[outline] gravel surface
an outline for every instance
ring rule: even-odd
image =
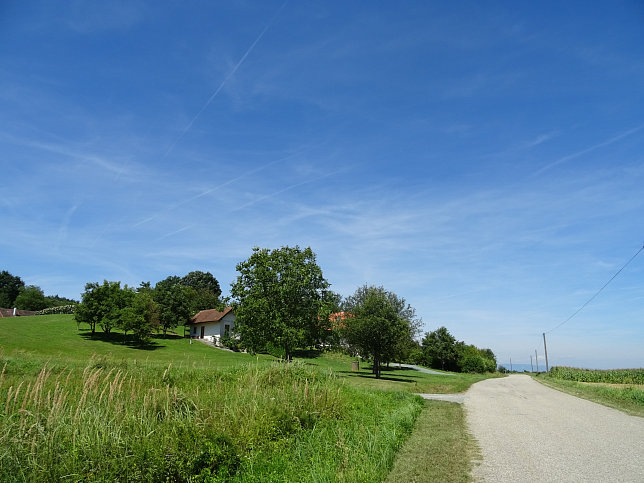
[[[473,476],[478,481],[501,482],[644,482],[644,418],[630,416],[615,410],[547,388],[526,375],[512,375],[505,378],[484,380],[471,386],[464,400],[469,428],[479,444],[483,461],[474,469]]]
[[[430,400],[439,400],[461,404],[463,404],[465,399],[466,395],[465,393],[439,394],[428,394],[417,394],[425,399]]]
[[[402,364],[397,364],[401,367],[412,369],[425,373],[429,374],[445,376],[451,376],[452,374],[440,372],[415,365],[400,363]]]

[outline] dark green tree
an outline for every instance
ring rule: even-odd
[[[14,276],[4,269],[0,274],[0,307],[9,308],[14,308],[14,303],[16,298],[24,288],[24,283],[19,276]]]
[[[262,249],[255,247],[250,257],[237,265],[238,276],[231,288],[231,293],[236,309],[236,328],[241,338],[241,343],[251,351],[264,351],[269,344],[281,349],[287,360],[291,358],[294,349],[308,345],[315,339],[319,331],[319,316],[325,292],[329,286],[316,262],[316,258],[311,248],[286,247],[278,249]]]
[[[38,311],[49,307],[48,301],[40,287],[32,285],[27,285],[14,300],[14,305],[17,309],[32,311]]]
[[[206,291],[211,293],[218,297],[221,295],[221,290],[218,280],[209,272],[193,271],[185,275],[181,280],[182,284],[193,288],[198,291]]]
[[[194,289],[194,294],[191,300],[191,313],[194,314],[201,310],[217,308],[220,304],[221,289],[218,281],[210,272],[192,271],[181,279],[181,284]]]
[[[349,314],[343,321],[343,326],[340,330],[343,337],[348,344],[362,356],[371,358],[373,362],[373,370],[376,378],[380,378],[382,363],[392,361],[400,356],[403,348],[409,344],[416,332],[420,322],[416,317],[414,309],[394,293],[386,290],[382,287],[364,285],[358,288],[354,294],[346,299],[343,305],[344,311]]]
[[[195,297],[195,291],[192,287],[186,286],[181,283],[181,278],[176,276],[170,276],[165,279],[157,283],[153,292],[153,298],[158,306],[159,320],[159,326],[165,336],[167,335],[167,331],[175,328],[180,325],[184,325],[189,321],[192,314],[192,302]]]
[[[458,354],[456,346],[456,340],[445,327],[440,327],[439,329],[425,334],[425,336],[422,341],[423,352],[429,366],[436,369],[458,371]]]

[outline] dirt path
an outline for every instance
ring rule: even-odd
[[[506,378],[490,379],[474,384],[467,393],[464,401],[469,428],[479,443],[483,458],[481,464],[474,469],[474,476],[477,481],[502,482],[523,482],[528,481],[553,482],[644,482],[644,418],[627,415],[618,411],[547,388],[525,375],[513,375]]]

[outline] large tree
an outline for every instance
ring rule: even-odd
[[[459,354],[457,350],[456,340],[444,326],[426,334],[422,341],[423,352],[429,366],[436,369],[458,371],[458,364]]]
[[[195,296],[195,290],[191,287],[182,284],[180,277],[174,276],[170,276],[165,279],[157,283],[153,292],[153,299],[158,304],[159,316],[159,325],[165,337],[167,331],[175,328],[179,325],[184,325],[189,321],[192,314],[192,302]]]
[[[231,292],[236,310],[236,327],[240,335],[242,344],[252,351],[264,351],[269,344],[282,349],[286,358],[290,359],[295,348],[311,344],[315,339],[318,332],[320,310],[325,299],[325,293],[329,285],[316,261],[315,253],[308,247],[303,249],[287,246],[273,250],[255,247],[250,257],[237,265],[238,277],[232,285]]]
[[[393,360],[401,355],[401,351],[417,332],[420,320],[416,318],[415,311],[405,300],[381,287],[369,286],[365,285],[358,288],[354,294],[346,299],[343,305],[344,310],[347,315],[344,319],[340,330],[346,342],[363,357],[371,358],[373,362],[373,371],[377,379],[381,377],[381,363]]]
[[[193,314],[201,310],[210,309],[218,307],[220,302],[221,289],[218,280],[209,272],[193,271],[182,277],[180,283],[185,286],[190,287],[195,290],[190,303],[191,307],[191,311]]]
[[[130,295],[131,289],[121,287],[119,282],[104,280],[103,285],[96,282],[86,284],[85,291],[82,295],[82,302],[76,307],[75,318],[78,323],[85,323],[89,325],[93,336],[95,332],[97,324],[101,326],[105,334],[109,335],[112,329],[119,325],[120,311],[127,306],[131,299]]]
[[[37,311],[47,308],[49,301],[45,296],[41,288],[33,285],[27,285],[16,298],[14,302],[15,307],[22,310]]]
[[[4,270],[0,273],[0,307],[9,308],[14,307],[15,300],[24,288],[24,283],[20,277],[12,275],[8,271]]]

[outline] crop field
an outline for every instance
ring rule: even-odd
[[[598,370],[594,370],[565,367],[553,367],[550,372],[537,375],[536,379],[546,385],[570,394],[602,404],[625,412],[633,415],[644,416],[644,369]]]
[[[100,333],[93,340],[87,331],[78,329],[71,315],[54,315],[0,319],[0,481],[382,481],[391,470],[397,453],[411,433],[421,411],[440,425],[443,412],[427,412],[428,404],[411,392],[463,390],[479,377],[433,376],[395,367],[383,371],[383,380],[375,380],[367,366],[356,372],[350,372],[350,358],[339,354],[308,354],[293,363],[280,362],[268,355],[252,355],[217,350],[178,336],[157,339],[144,348],[130,347],[118,332],[105,339]],[[467,446],[440,449],[448,458],[461,460],[460,472],[466,475],[470,464]]]
[[[600,370],[581,369],[569,367],[556,366],[551,369],[549,373],[550,377],[557,379],[580,382],[595,383],[618,384],[625,384],[644,385],[644,368],[636,369]]]

